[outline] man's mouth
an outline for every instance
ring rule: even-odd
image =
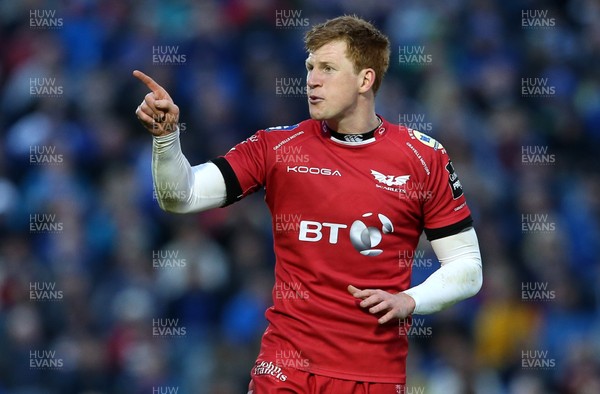
[[[316,104],[324,100],[323,98],[315,95],[309,95],[308,98],[309,103],[312,104]]]

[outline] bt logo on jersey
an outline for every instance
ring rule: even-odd
[[[304,220],[300,222],[299,235],[299,240],[309,242],[316,242],[320,241],[323,237],[323,228],[329,228],[329,243],[333,244],[337,244],[338,238],[339,229],[347,228],[348,226],[344,224],[330,223],[321,223],[314,221]]]
[[[382,214],[377,214],[378,223],[364,223],[370,221],[374,218],[373,213],[369,212],[362,215],[363,219],[354,221],[350,227],[346,224],[301,220],[299,227],[299,240],[305,242],[316,242],[320,241],[325,237],[330,244],[337,244],[341,231],[349,228],[348,236],[354,248],[363,255],[368,256],[376,256],[382,253],[383,249],[374,249],[382,240],[383,235],[394,232],[394,228],[389,218]],[[381,226],[381,230],[377,227]]]
[[[393,224],[391,222],[389,218],[382,214],[378,214],[377,216],[381,225],[381,231],[378,227],[372,226],[368,226],[362,221],[368,219],[359,220],[355,220],[350,229],[350,240],[355,249],[363,255],[370,256],[376,256],[382,253],[383,249],[373,249],[381,242],[383,234],[386,234],[394,232]],[[373,214],[369,212],[362,215],[363,218],[370,218]]]

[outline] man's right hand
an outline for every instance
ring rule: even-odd
[[[137,78],[145,84],[151,91],[145,96],[143,101],[137,108],[135,113],[140,121],[151,134],[155,136],[163,136],[168,134],[177,130],[179,115],[179,109],[165,89],[157,83],[150,77],[139,70],[135,70],[132,75]]]

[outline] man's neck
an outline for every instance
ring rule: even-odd
[[[368,116],[356,119],[350,119],[346,118],[341,120],[330,119],[325,121],[328,128],[337,132],[341,134],[360,134],[369,132],[376,128],[380,125],[381,121],[374,111]]]

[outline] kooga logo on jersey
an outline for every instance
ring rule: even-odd
[[[298,173],[318,175],[331,176],[341,176],[340,171],[327,168],[312,167],[302,166],[287,166],[287,172],[293,172]]]

